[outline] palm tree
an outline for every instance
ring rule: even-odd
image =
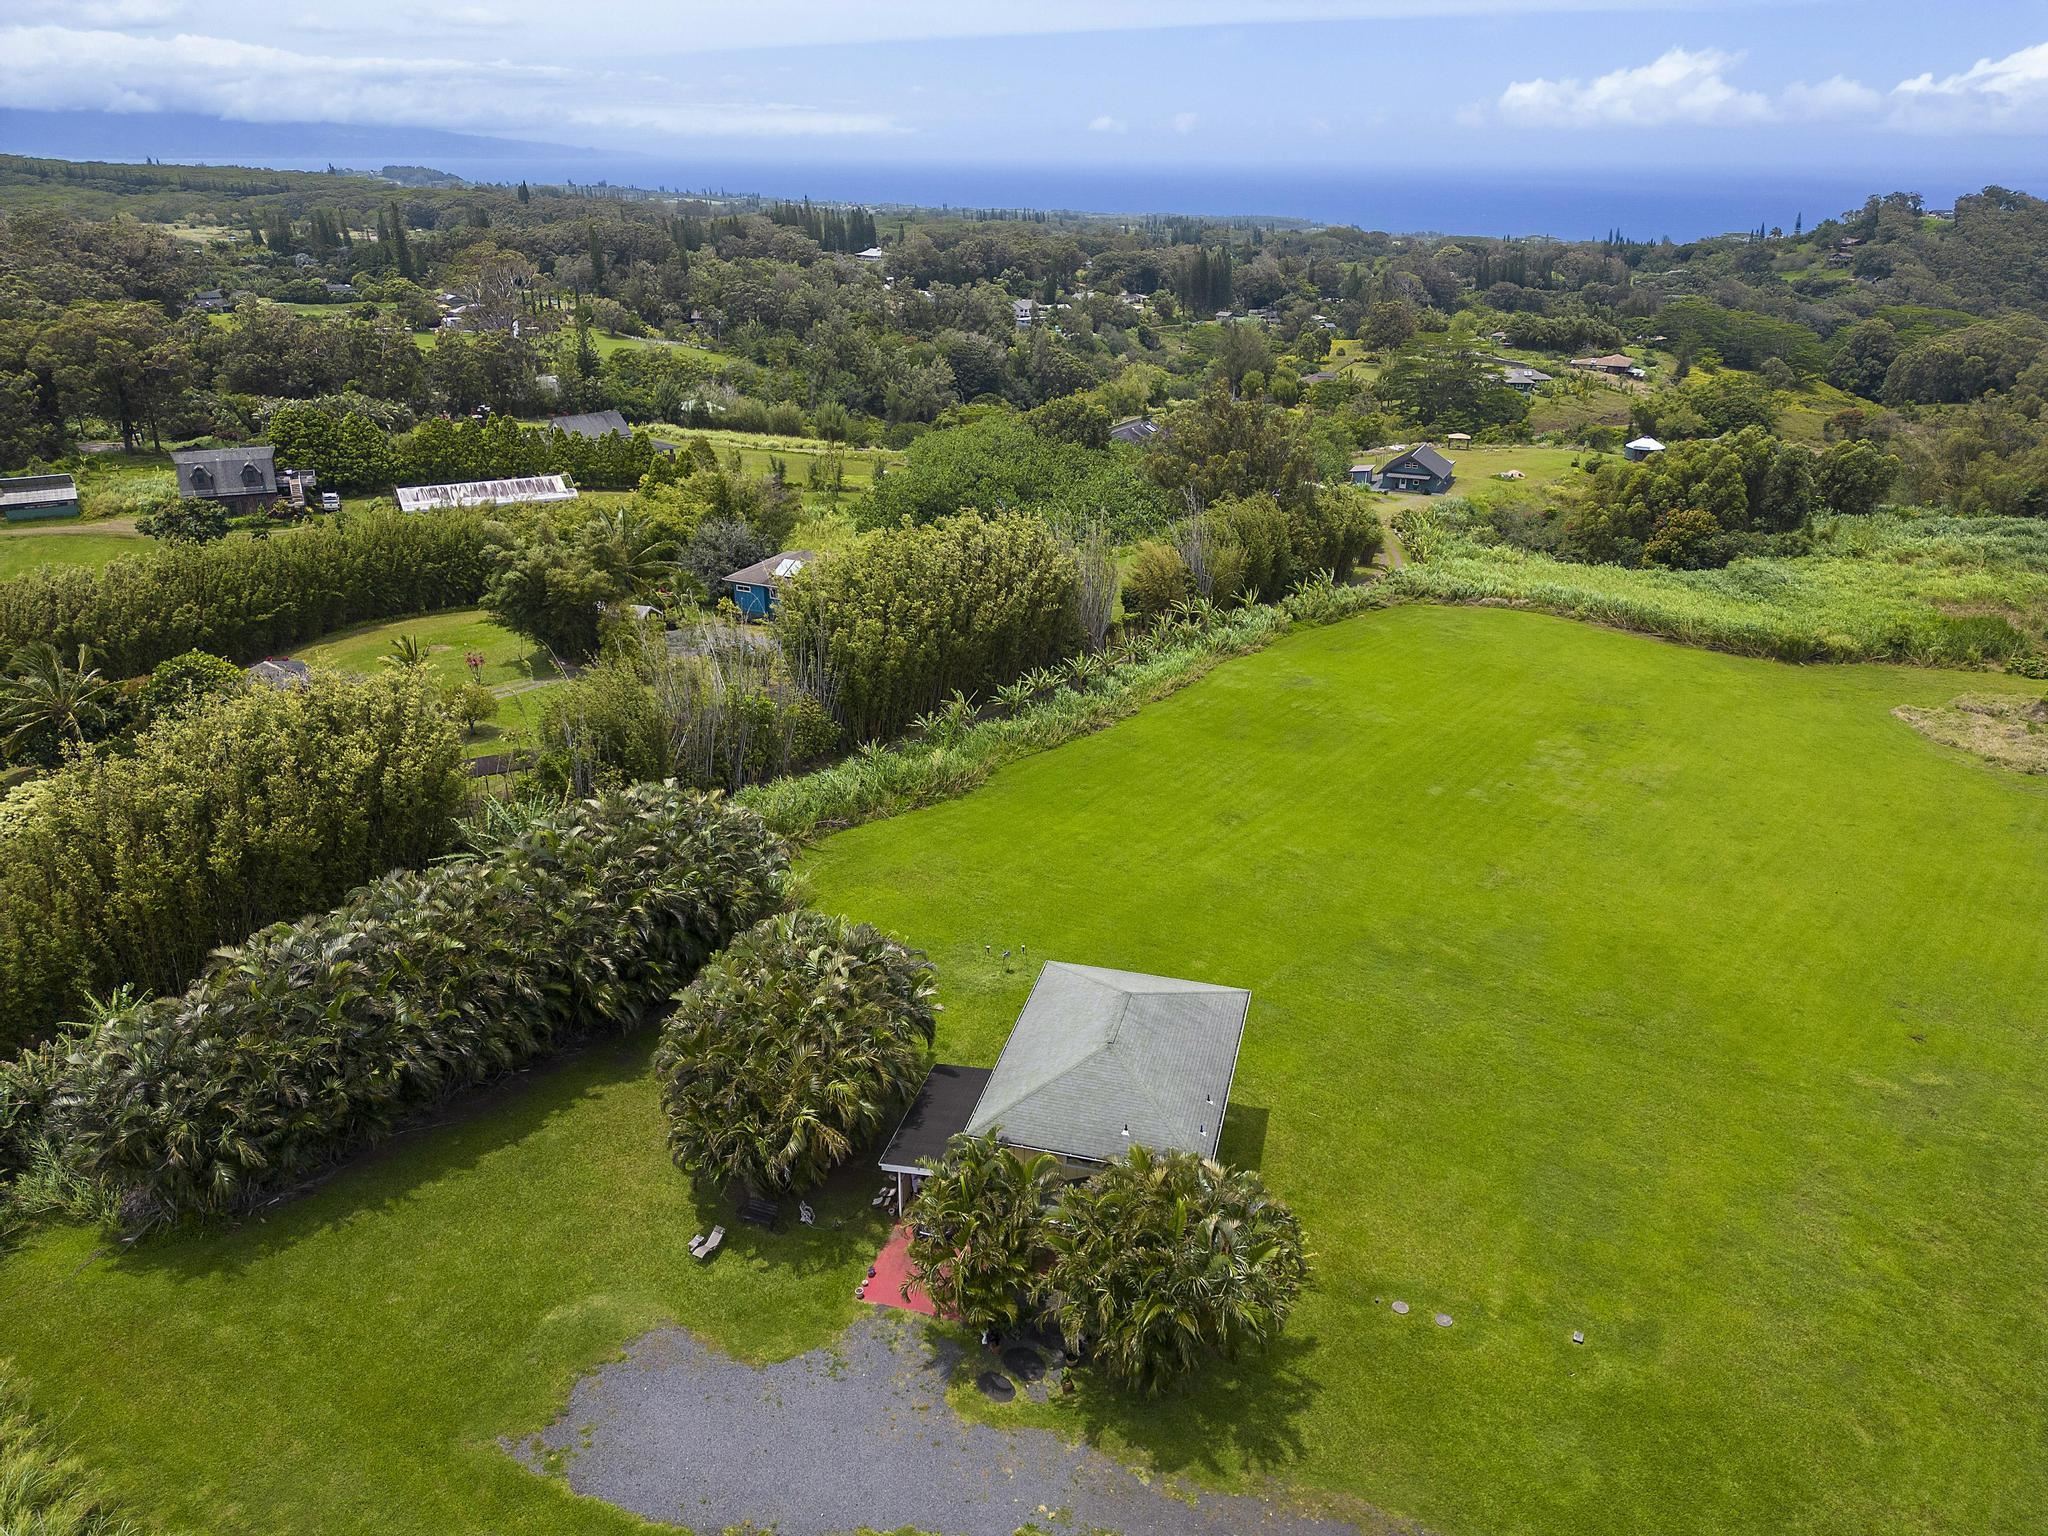
[[[934,1033],[931,968],[924,957],[866,926],[801,912],[768,919],[741,936],[686,989],[665,1028],[655,1062],[670,1123],[670,1150],[676,1165],[753,1196],[807,1189],[885,1128],[923,1078]]]
[[[392,653],[382,658],[385,664],[408,670],[423,667],[428,663],[430,652],[428,647],[415,635],[408,633],[395,637],[391,642],[390,648]]]
[[[1008,1331],[1034,1312],[1041,1293],[1047,1241],[1046,1217],[1063,1181],[1057,1160],[1047,1155],[1012,1153],[992,1137],[959,1135],[949,1143],[944,1161],[931,1170],[909,1214],[912,1234],[908,1257],[917,1279],[942,1314],[982,1330]]]
[[[70,742],[83,747],[89,736],[105,729],[114,717],[119,688],[96,669],[87,646],[78,646],[75,666],[68,664],[54,644],[40,640],[17,652],[0,682],[0,748],[12,755],[36,744]]]
[[[1276,1338],[1308,1274],[1308,1262],[1298,1221],[1286,1206],[1269,1195],[1258,1175],[1186,1153],[1156,1154],[1135,1146],[1125,1159],[1063,1194],[1049,1225],[1053,1259],[1047,1282],[1060,1327],[1072,1348],[1088,1347],[1096,1363],[1122,1384],[1153,1394],[1214,1356],[1231,1357]]]
[[[584,529],[583,541],[596,567],[636,590],[646,590],[670,575],[676,566],[676,543],[651,524],[644,516],[626,507],[594,515]]]

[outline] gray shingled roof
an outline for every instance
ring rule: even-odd
[[[1214,1155],[1251,995],[1243,989],[1061,962],[1045,964],[966,1128],[972,1134],[996,1133],[1005,1144],[1049,1152],[1071,1160],[1106,1162],[1119,1158],[1133,1145]]]
[[[1412,463],[1434,476],[1447,477],[1453,473],[1453,463],[1429,444],[1422,444],[1390,461],[1380,471],[1383,476],[1394,473],[1405,463]]]
[[[587,438],[598,439],[611,434],[631,436],[631,428],[621,412],[615,409],[554,417],[548,424],[553,428]]]
[[[181,495],[209,497],[276,494],[277,483],[272,445],[247,445],[220,449],[175,450],[171,453]],[[195,483],[194,470],[203,470],[208,479],[203,483]]]

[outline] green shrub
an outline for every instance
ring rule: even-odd
[[[137,706],[144,721],[155,721],[206,699],[240,692],[250,684],[242,668],[222,657],[195,649],[156,664],[137,696]]]
[[[793,672],[823,679],[832,713],[848,736],[860,742],[892,736],[955,691],[972,698],[1040,666],[1078,652],[1083,644],[1077,560],[1045,523],[1035,517],[1011,515],[993,518],[966,516],[880,531],[847,553],[814,565],[783,589],[778,629]]]
[[[926,1177],[908,1219],[912,1234],[907,1256],[920,1284],[943,1316],[975,1329],[1007,1332],[1036,1315],[1048,1255],[1046,1217],[1064,1182],[1058,1161],[1049,1155],[1013,1152],[992,1137],[961,1135],[951,1138],[944,1157]]]
[[[77,1173],[119,1194],[133,1224],[234,1210],[390,1133],[407,1118],[451,1095],[590,1036],[617,1033],[644,1022],[717,951],[782,900],[788,855],[756,816],[722,799],[663,786],[642,786],[531,819],[488,854],[376,879],[334,910],[264,930],[221,956],[186,992],[114,1009],[74,1045],[46,1119]]]
[[[48,567],[0,582],[0,654],[36,640],[49,640],[67,655],[86,644],[113,676],[140,676],[162,661],[195,649],[245,661],[288,652],[294,645],[348,625],[476,602],[490,567],[482,517],[465,511],[416,516],[387,512],[341,516],[262,539],[232,538],[203,546],[164,546],[143,557],[117,559],[99,572],[80,567]]]
[[[1126,613],[1145,623],[1160,618],[1192,595],[1191,575],[1186,561],[1177,548],[1157,541],[1148,541],[1138,547],[1123,583],[1122,598]]]
[[[1052,1263],[1046,1278],[1059,1324],[1070,1346],[1086,1350],[1088,1360],[1120,1385],[1154,1394],[1217,1357],[1229,1359],[1276,1338],[1309,1274],[1300,1225],[1289,1208],[1268,1194],[1259,1176],[1186,1153],[1157,1154],[1136,1146],[1123,1159],[1065,1191],[1048,1224]]]
[[[761,1196],[808,1189],[893,1122],[926,1075],[935,1030],[932,969],[923,956],[870,927],[806,911],[769,918],[740,937],[679,996],[654,1062],[668,1120],[670,1149],[677,1166],[730,1189]]]
[[[601,785],[670,779],[695,787],[736,789],[820,760],[838,743],[838,728],[818,701],[791,683],[775,657],[763,657],[749,646],[719,643],[720,629],[707,625],[707,655],[671,655],[663,635],[614,652],[575,679],[546,690],[539,733],[541,771],[551,784],[586,792]]]
[[[1324,624],[1387,603],[1383,588],[1319,585],[1279,605],[1220,612],[1207,605],[1193,606],[1109,652],[1084,682],[1068,670],[1035,673],[1013,688],[1027,697],[1000,716],[968,723],[940,743],[921,738],[887,748],[866,746],[841,763],[809,774],[782,778],[742,791],[739,799],[759,810],[774,829],[794,838],[882,817],[968,792],[1005,764],[1061,744],[1124,718],[1145,704],[1196,680],[1222,659],[1258,650],[1295,623]]]
[[[320,679],[304,690],[247,689],[199,700],[139,733],[130,752],[81,757],[0,802],[0,1045],[19,1043],[76,1011],[88,994],[128,981],[156,991],[182,989],[214,947],[266,923],[333,902],[359,882],[397,866],[422,864],[450,847],[464,790],[459,744],[430,679],[407,671],[366,679]]]

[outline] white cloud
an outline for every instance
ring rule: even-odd
[[[1616,70],[1589,81],[1541,78],[1509,84],[1497,102],[1499,113],[1510,121],[1532,126],[1569,127],[1754,124],[1774,115],[1770,102],[1760,93],[1735,87],[1724,75],[1742,56],[1711,49],[1694,51],[1674,47],[1648,65]]]
[[[1193,132],[1199,123],[1198,114],[1192,111],[1183,111],[1173,115],[1171,125],[1175,133],[1185,135]]]
[[[1995,60],[1981,60],[1965,71],[1938,78],[1930,72],[1901,82],[1891,93],[1894,121],[1902,126],[1926,128],[2039,130],[2048,127],[2048,43],[2041,43]]]
[[[1087,127],[1090,132],[1105,134],[1124,134],[1129,126],[1123,119],[1103,113],[1090,120]]]
[[[317,56],[225,38],[183,34],[159,39],[113,31],[44,27],[0,27],[0,54],[11,66],[0,77],[0,106],[30,109],[86,109],[128,113],[189,112],[248,122],[296,121],[316,114],[321,121],[525,134],[538,122],[560,129],[593,128],[700,136],[772,136],[887,134],[897,130],[888,116],[780,103],[706,99],[665,80],[630,79],[561,66],[409,56]],[[317,79],[320,90],[310,98],[288,85]]]
[[[1862,83],[1838,74],[1814,85],[1796,81],[1780,92],[1779,109],[1784,117],[1816,121],[1850,119],[1872,116],[1882,108],[1884,99],[1881,93]]]
[[[1729,79],[1744,56],[1712,50],[1672,49],[1648,65],[1617,70],[1588,81],[1541,78],[1510,84],[1491,109],[1467,108],[1458,121],[1474,127],[1493,117],[1528,126],[1563,128],[1650,127],[1671,125],[1744,126],[1773,123],[1850,122],[1929,132],[2048,131],[2048,42],[1938,78],[1932,71],[1901,82],[1887,92],[1839,74],[1815,84],[1795,80],[1774,93],[1740,87]]]

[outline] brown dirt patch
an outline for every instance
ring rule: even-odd
[[[1901,705],[1893,714],[1933,740],[1972,754],[1997,766],[2024,773],[2048,774],[2048,700],[2021,695],[1963,695],[1934,710]]]

